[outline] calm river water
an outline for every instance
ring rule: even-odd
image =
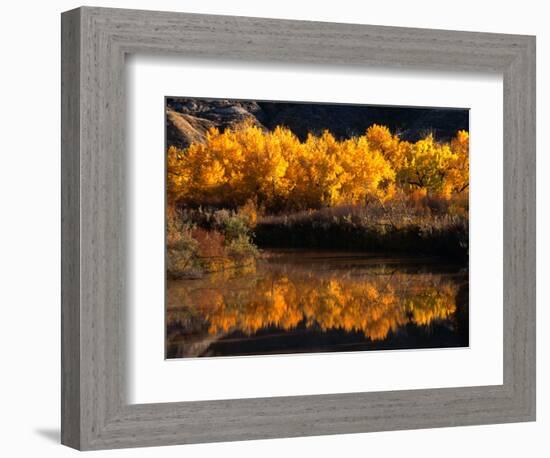
[[[301,250],[267,250],[255,266],[206,275],[201,278],[169,281],[167,287],[166,332],[166,357],[171,358],[253,355],[273,354],[452,347],[468,346],[468,274],[466,269],[429,258],[383,257],[366,253]]]

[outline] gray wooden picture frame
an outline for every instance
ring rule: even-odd
[[[62,13],[62,443],[81,450],[301,436],[527,421],[535,420],[535,37],[527,36],[281,20],[85,7]],[[355,66],[376,66],[502,73],[504,84],[504,298],[503,385],[450,388],[134,405],[127,403],[125,362],[127,251],[126,238],[125,55],[137,53],[171,54],[181,56]]]

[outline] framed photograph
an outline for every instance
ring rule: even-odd
[[[458,347],[468,347],[469,141],[469,109],[426,108],[166,97],[166,165],[166,359],[178,358]]]
[[[62,443],[81,450],[303,436],[525,421],[535,420],[535,37],[525,36],[83,7],[62,14]]]

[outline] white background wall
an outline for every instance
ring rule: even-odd
[[[59,151],[60,101],[60,12],[80,5],[73,1],[57,0],[53,2],[35,1],[4,2],[0,19],[0,39],[3,65],[0,74],[0,276],[0,349],[1,353],[0,392],[1,452],[3,456],[73,456],[77,453],[59,445],[60,327],[60,155]],[[550,147],[542,127],[549,124],[550,32],[543,2],[534,0],[489,2],[466,0],[456,2],[395,0],[388,2],[278,0],[274,2],[243,0],[158,0],[98,1],[94,5],[103,6],[266,17],[527,34],[537,34],[538,124],[538,388],[538,422],[532,423],[276,440],[99,452],[98,456],[126,456],[157,457],[185,455],[189,457],[307,456],[330,457],[351,453],[393,456],[462,458],[467,455],[508,457],[527,456],[547,456],[550,451],[550,399],[545,388],[549,376],[548,344],[549,315],[543,305],[549,301],[548,274],[549,244],[541,234],[549,230],[548,214],[543,212],[550,188],[549,181],[543,182],[549,171],[549,160],[544,154]]]

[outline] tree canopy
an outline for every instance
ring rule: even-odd
[[[397,192],[408,194],[418,192],[447,198],[467,192],[469,169],[469,136],[467,131],[459,131],[449,143],[438,143],[431,134],[414,143],[403,141],[385,126],[373,125],[363,135],[341,140],[337,139],[326,129],[319,137],[311,134],[302,142],[287,128],[280,126],[271,131],[266,131],[248,121],[232,129],[221,130],[214,128],[209,130],[204,143],[193,143],[185,150],[172,146],[167,151],[168,204],[228,206],[240,206],[251,200],[271,211],[308,209],[345,204],[363,204],[370,199],[387,200]]]

